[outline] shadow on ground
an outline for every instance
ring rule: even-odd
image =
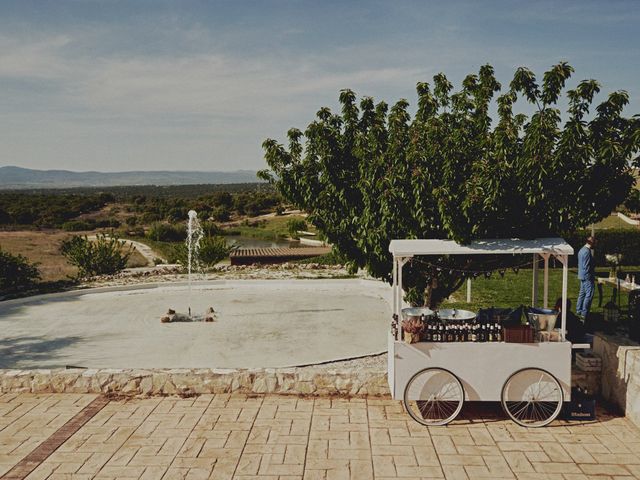
[[[54,338],[38,336],[19,336],[15,337],[8,337],[0,339],[0,369],[20,369],[27,368],[31,369],[46,368],[65,368],[64,357],[61,357],[58,362],[51,360],[58,359],[59,351],[82,340],[82,337],[72,336]]]

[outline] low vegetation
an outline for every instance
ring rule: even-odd
[[[41,277],[39,270],[37,265],[30,262],[22,255],[14,255],[0,249],[0,296],[4,297],[9,294],[18,293],[31,289]]]
[[[119,272],[125,268],[133,250],[131,246],[128,250],[123,251],[122,244],[118,237],[98,234],[95,240],[91,240],[86,236],[81,236],[75,235],[63,241],[60,248],[62,254],[70,263],[78,268],[78,278],[84,278],[98,275],[113,274]]]

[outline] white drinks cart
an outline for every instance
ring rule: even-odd
[[[565,401],[569,401],[571,392],[571,343],[565,340],[566,326],[568,271],[568,256],[573,254],[573,248],[561,238],[543,238],[534,240],[502,239],[479,240],[464,246],[451,240],[425,239],[406,239],[392,240],[388,249],[393,256],[393,301],[394,321],[398,323],[394,333],[390,333],[388,351],[388,380],[393,399],[402,399],[409,414],[417,421],[425,425],[443,425],[453,420],[461,410],[464,401],[500,401],[507,415],[520,425],[535,427],[547,425],[557,417]],[[404,306],[402,274],[403,266],[417,256],[517,255],[528,254],[533,255],[533,272],[532,305],[538,305],[538,264],[541,257],[544,261],[543,306],[548,308],[549,280],[549,260],[554,256],[562,265],[562,307],[559,341],[530,343],[482,342],[422,342],[409,344],[402,341],[401,311]]]

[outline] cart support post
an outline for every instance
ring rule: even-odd
[[[394,255],[393,261],[392,280],[392,294],[393,314],[398,315],[397,300],[397,295],[396,291],[397,287],[397,261]]]
[[[544,260],[544,274],[543,307],[548,309],[548,304],[549,282],[549,254],[543,254],[542,256]]]
[[[567,302],[568,280],[568,255],[563,255],[559,258],[563,264],[562,299],[561,324],[561,341],[565,341],[566,324],[567,312]]]
[[[538,255],[534,253],[533,256],[533,265],[532,267],[533,271],[532,294],[532,306],[535,307],[537,306],[538,296]]]

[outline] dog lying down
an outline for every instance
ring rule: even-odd
[[[169,309],[165,315],[160,318],[161,323],[191,322],[214,322],[216,319],[216,314],[215,310],[211,307],[209,307],[206,312],[204,316],[191,316],[181,313],[177,313],[174,309]]]

